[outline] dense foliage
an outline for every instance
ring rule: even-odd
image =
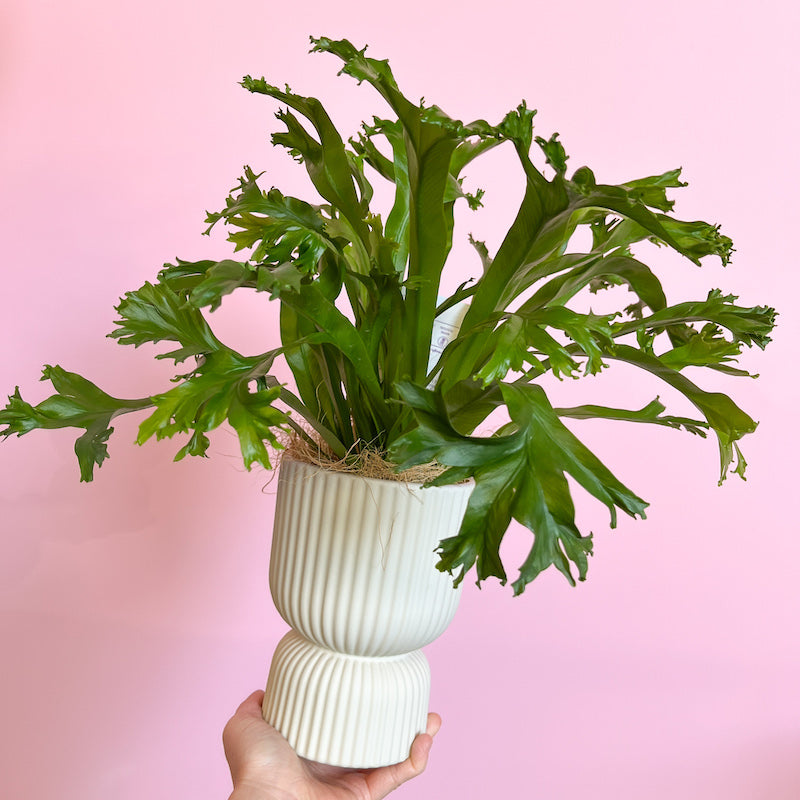
[[[719,441],[722,480],[730,468],[745,473],[738,442],[756,423],[724,394],[704,391],[683,373],[686,367],[702,367],[732,375],[748,374],[732,365],[743,345],[765,347],[775,319],[772,308],[738,306],[734,297],[713,289],[704,299],[670,304],[654,271],[633,254],[632,246],[647,241],[671,248],[697,264],[708,255],[728,262],[733,244],[712,224],[675,219],[667,190],[683,186],[679,169],[617,185],[603,185],[586,166],[567,176],[567,155],[557,137],[533,137],[533,111],[523,102],[496,126],[480,120],[465,125],[436,107],[412,103],[400,92],[387,62],[370,58],[347,42],[312,38],[313,49],[340,57],[344,73],[373,86],[388,104],[392,117],[375,119],[346,143],[319,101],[247,76],[241,85],[282,104],[277,116],[285,128],[271,137],[303,164],[322,202],[308,202],[259,185],[259,176],[248,167],[221,211],[207,215],[210,228],[221,222],[230,228],[229,240],[246,258],[167,264],[152,283],[123,297],[112,336],[121,344],[172,343],[174,348],[155,357],[191,362],[170,389],[131,401],[111,397],[84,378],[56,366],[43,371],[57,393],[33,407],[16,390],[0,415],[4,435],[68,426],[84,429],[75,446],[84,482],[105,459],[115,416],[149,409],[136,441],[189,434],[175,458],[206,455],[209,431],[226,422],[237,432],[245,465],[271,468],[267,444],[276,445],[276,430],[291,427],[303,438],[313,433],[338,458],[348,458],[365,447],[377,449],[401,469],[435,460],[446,468],[436,485],[472,478],[476,484],[459,535],[441,542],[439,566],[459,580],[475,564],[479,581],[491,576],[507,579],[498,548],[512,518],[531,529],[535,539],[514,586],[516,593],[552,564],[572,582],[585,576],[593,539],[577,530],[567,475],[609,508],[613,526],[617,510],[644,517],[645,502],[620,482],[564,424],[563,419],[600,418],[665,425],[705,436],[710,429]],[[440,283],[453,239],[455,204],[481,205],[481,192],[470,196],[462,186],[462,171],[473,159],[504,142],[514,148],[525,178],[525,193],[516,216],[494,255],[474,241],[481,273],[440,303]],[[547,374],[576,377],[595,374],[617,360],[638,367],[682,393],[700,413],[697,419],[669,416],[658,398],[639,410],[592,405],[554,409],[538,379]],[[279,300],[281,348],[248,357],[217,339],[206,317],[237,289],[249,289]],[[569,307],[575,296],[624,284],[637,299],[616,313],[592,314]],[[464,300],[469,306],[458,333],[429,372],[429,354],[436,316]],[[394,203],[385,218],[370,209],[375,177],[394,185]],[[495,409],[504,409],[509,422],[491,436],[475,433]],[[282,385],[271,372],[279,356],[289,364],[296,385]],[[576,252],[569,246],[579,228],[590,232],[591,245]],[[339,310],[346,296],[351,313]]]

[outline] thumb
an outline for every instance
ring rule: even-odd
[[[370,800],[380,800],[407,781],[420,775],[427,766],[433,742],[433,738],[441,727],[441,719],[438,714],[430,713],[428,717],[426,732],[417,735],[412,744],[409,757],[401,763],[375,769],[366,776]]]

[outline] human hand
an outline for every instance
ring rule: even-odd
[[[223,743],[234,786],[230,800],[379,800],[408,780],[421,774],[425,769],[434,737],[442,724],[438,714],[429,714],[426,733],[420,734],[413,741],[408,759],[398,764],[372,769],[354,770],[320,764],[299,757],[280,733],[264,721],[261,709],[264,692],[258,691],[247,697],[224,728]]]

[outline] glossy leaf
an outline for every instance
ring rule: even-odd
[[[263,78],[257,79],[246,76],[241,83],[248,91],[267,95],[288,106],[304,116],[314,127],[319,137],[318,142],[307,133],[290,111],[278,112],[278,118],[286,124],[286,133],[273,135],[273,142],[284,146],[300,156],[317,191],[343,215],[366,243],[367,232],[362,209],[355,189],[355,177],[346,153],[343,140],[321,103],[315,98],[297,95],[288,89],[282,90],[267,83]]]
[[[706,392],[680,373],[666,366],[658,358],[627,345],[617,345],[610,354],[611,358],[618,359],[639,367],[653,374],[683,394],[702,413],[717,436],[720,453],[720,471],[719,484],[723,482],[734,459],[736,460],[735,473],[744,478],[746,464],[738,445],[738,440],[755,430],[758,424],[727,396],[719,392]]]
[[[264,445],[264,439],[274,447],[280,446],[273,432],[286,424],[286,414],[272,405],[279,395],[279,388],[252,390],[250,385],[264,370],[264,365],[256,359],[245,359],[229,351],[220,351],[212,354],[191,374],[175,387],[152,398],[156,410],[140,424],[137,443],[142,444],[154,435],[159,439],[171,437],[177,433],[192,432],[190,442],[179,451],[176,460],[188,455],[205,455],[207,444],[205,434],[227,421],[238,435],[245,467],[249,470],[255,462],[267,469],[271,468],[269,455]]]
[[[327,250],[338,250],[326,232],[327,219],[322,215],[322,206],[315,206],[293,197],[285,196],[276,188],[264,192],[258,185],[258,177],[249,167],[245,167],[245,176],[239,179],[239,186],[231,192],[222,211],[208,214],[206,220],[209,224],[206,234],[220,221],[235,230],[228,237],[238,251],[251,247],[251,261],[273,266],[277,266],[287,261],[293,261],[300,270],[306,273],[314,272],[323,253]]]
[[[181,344],[180,348],[156,356],[156,358],[171,358],[177,363],[191,356],[197,356],[217,349],[221,346],[199,310],[186,304],[180,296],[163,283],[153,285],[148,282],[138,290],[127,293],[116,308],[120,319],[114,321],[117,327],[109,336],[118,340],[119,344],[139,346],[145,343],[157,343],[163,341],[171,341]]]
[[[516,593],[551,565],[571,580],[584,579],[593,540],[576,529],[570,480],[608,507],[613,525],[617,509],[641,517],[645,506],[563,423],[590,418],[667,426],[702,436],[711,429],[719,441],[722,480],[730,469],[745,475],[739,442],[757,424],[724,393],[706,391],[684,375],[710,369],[729,376],[750,375],[735,362],[744,346],[766,347],[777,316],[771,307],[738,305],[735,297],[713,289],[703,301],[668,296],[659,273],[647,261],[653,245],[674,251],[679,269],[702,265],[709,255],[729,263],[733,245],[716,224],[673,216],[673,191],[686,186],[679,168],[611,186],[586,165],[575,170],[559,135],[534,131],[535,112],[524,100],[498,122],[456,120],[437,105],[405,97],[388,63],[343,40],[312,38],[312,50],[336,56],[345,74],[370,85],[386,103],[356,137],[345,140],[321,101],[249,76],[241,82],[248,91],[277,101],[279,126],[271,140],[303,165],[313,190],[308,201],[261,185],[263,178],[247,165],[219,211],[206,214],[207,234],[222,222],[236,257],[165,264],[157,280],[123,296],[112,336],[121,344],[170,343],[170,350],[155,357],[191,363],[165,390],[140,400],[116,400],[76,374],[47,367],[56,394],[34,407],[16,391],[0,414],[3,435],[72,425],[82,431],[75,447],[84,481],[105,458],[114,415],[150,408],[137,441],[187,434],[175,458],[208,455],[210,431],[227,422],[237,433],[245,466],[270,464],[268,448],[287,427],[308,441],[320,441],[338,459],[370,448],[406,466],[437,460],[446,468],[436,484],[473,478],[475,486],[462,529],[440,545],[440,566],[460,580],[475,565],[479,582],[491,576],[507,580],[499,549],[507,528],[515,520],[530,529],[534,540],[514,585]],[[459,266],[473,271],[454,280],[446,272],[461,207],[493,213],[491,200],[466,180],[469,165],[499,146],[513,148],[524,195],[496,248],[469,236],[478,256]],[[605,370],[613,380],[618,361],[653,374],[695,404],[699,419],[673,414],[657,399],[637,410],[591,404],[554,409],[537,381],[549,375],[579,379]],[[281,346],[259,355],[244,356],[227,346],[212,330],[211,315],[235,291],[261,292],[269,318],[277,315]],[[465,318],[428,373],[435,317],[461,303],[469,304]],[[493,435],[478,433],[495,412],[509,421]],[[286,385],[271,371],[276,358],[283,358],[294,379]],[[374,179],[390,182],[389,202],[372,187]],[[628,455],[646,464],[647,452]]]
[[[505,582],[506,574],[499,555],[499,544],[511,519],[516,519],[534,533],[534,544],[514,586],[517,594],[546,567],[553,565],[574,584],[571,565],[577,567],[579,580],[585,579],[592,538],[582,536],[574,524],[574,508],[565,475],[569,474],[585,489],[609,508],[612,527],[616,522],[616,509],[644,517],[645,503],[630,491],[563,425],[540,386],[501,385],[501,393],[517,432],[508,435],[487,438],[462,436],[453,428],[440,395],[405,382],[400,388],[402,399],[412,407],[420,427],[396,441],[392,454],[401,470],[433,458],[454,469],[434,482],[440,484],[470,476],[476,481],[459,534],[441,543],[439,568],[453,573],[457,584],[475,564],[479,582],[493,575]]]
[[[707,321],[728,329],[733,336],[735,342],[740,342],[749,346],[754,344],[763,349],[771,340],[769,335],[775,324],[775,309],[763,306],[748,308],[735,305],[736,296],[730,295],[723,295],[719,289],[710,291],[705,301],[684,303],[669,307],[663,308],[649,316],[632,322],[615,325],[615,335],[620,336],[639,329],[658,330],[677,325],[686,325],[693,322]]]
[[[710,426],[707,422],[684,417],[679,417],[662,414],[667,408],[656,398],[639,410],[630,410],[587,404],[575,407],[553,409],[559,417],[566,417],[572,419],[605,419],[630,422],[636,422],[662,425],[676,429],[682,429],[702,437],[706,437],[706,429]]]
[[[58,366],[45,366],[41,380],[49,380],[57,392],[35,407],[23,400],[17,387],[4,409],[0,409],[0,425],[6,426],[0,433],[5,438],[13,434],[20,436],[35,429],[55,429],[67,427],[85,428],[85,432],[76,440],[75,449],[80,469],[81,481],[92,481],[94,466],[101,466],[108,456],[107,440],[114,430],[110,423],[119,414],[143,409],[152,405],[150,398],[138,400],[123,400],[110,396],[94,384],[76,373],[69,372]]]

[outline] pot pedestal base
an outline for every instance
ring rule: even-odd
[[[368,768],[401,762],[408,757],[411,744],[416,735],[426,730],[430,685],[430,672],[427,660],[420,650],[391,657],[368,657],[343,654],[317,645],[292,629],[280,642],[273,656],[263,708],[264,718],[285,737],[299,756],[326,764],[354,768]]]

